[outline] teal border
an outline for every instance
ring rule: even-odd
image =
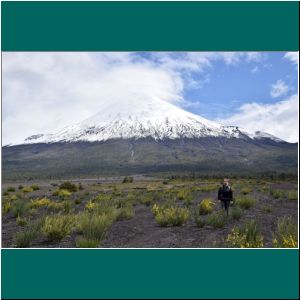
[[[201,298],[210,299],[296,299],[299,293],[298,286],[299,275],[298,270],[299,257],[298,250],[236,250],[232,249],[200,250],[105,250],[15,250],[2,250],[2,297],[8,299],[18,298],[29,299],[59,298],[72,299],[120,298],[133,299],[143,298],[186,299],[197,299]]]
[[[166,50],[179,51],[292,51],[299,50],[299,2],[266,2],[262,1],[250,2],[190,2],[186,1],[172,2],[92,2],[85,1],[71,2],[60,1],[56,2],[4,2],[2,4],[2,51],[162,51]]]
[[[299,2],[1,2],[2,21],[2,51],[188,51],[299,51]],[[75,298],[95,299],[104,298],[194,298],[232,298],[297,299],[299,294],[299,255],[298,250],[238,250],[228,249],[206,250],[163,250],[159,249],[147,250],[104,250],[66,250],[2,249],[2,298],[7,299],[21,298],[26,299]]]

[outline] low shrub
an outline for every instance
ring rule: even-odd
[[[82,233],[84,238],[88,239],[89,240],[96,240],[100,242],[103,238],[106,232],[113,223],[115,221],[116,215],[106,215],[104,214],[100,215],[93,213],[91,213],[85,212],[78,216],[77,227],[78,225],[78,231]]]
[[[18,188],[20,190],[22,190],[24,188],[23,185],[19,185]]]
[[[30,187],[25,187],[22,189],[23,193],[29,193],[33,192],[33,189]]]
[[[29,207],[28,203],[23,200],[18,200],[14,202],[11,209],[14,217],[22,216],[28,211]]]
[[[132,176],[125,176],[122,182],[123,183],[132,183],[134,179],[133,178]]]
[[[125,220],[132,219],[134,217],[135,213],[134,209],[132,205],[126,205],[118,209],[118,213],[117,220]]]
[[[83,190],[84,189],[81,183],[79,183],[78,186],[78,190]]]
[[[63,204],[63,209],[64,213],[68,214],[69,213],[70,213],[72,205],[71,201],[65,200],[64,200],[62,204]]]
[[[155,218],[157,222],[160,226],[169,226],[167,225],[176,226],[180,226],[186,222],[189,217],[190,213],[188,209],[186,208],[182,208],[173,206],[171,207],[158,207],[158,209],[155,214]],[[152,209],[153,212],[156,209]]]
[[[51,202],[51,200],[45,197],[44,198],[31,200],[30,204],[30,208],[37,208],[44,207],[44,206],[48,207],[48,206]]]
[[[201,217],[197,214],[194,214],[194,219],[195,223],[198,228],[202,228],[206,225],[206,221]]]
[[[298,244],[297,224],[289,217],[283,217],[279,219],[278,218],[277,224],[276,231],[274,235],[273,242],[273,246],[277,248],[297,248]]]
[[[298,200],[298,191],[296,190],[290,190],[289,192],[288,190],[287,196],[288,200]]]
[[[9,192],[15,192],[15,187],[8,187],[6,191]]]
[[[16,243],[16,247],[19,248],[25,248],[30,247],[32,241],[36,238],[38,233],[36,229],[34,228],[26,228],[25,230],[17,233],[15,237]]]
[[[25,227],[24,231],[19,232],[15,235],[16,245],[17,248],[25,248],[30,247],[32,241],[37,238],[37,237],[40,232],[40,228],[42,227],[44,220],[45,219],[41,218],[36,221],[28,226],[29,227]]]
[[[17,224],[21,226],[23,226],[27,225],[27,219],[25,218],[21,218],[23,217],[18,216],[16,220]]]
[[[211,226],[215,229],[223,228],[226,224],[227,222],[227,218],[224,212],[222,210],[221,212],[215,213],[212,214],[208,216],[207,223],[207,224]]]
[[[263,247],[263,237],[259,232],[257,224],[255,221],[251,221],[247,223],[240,227],[234,227],[227,237],[226,242],[227,245],[234,248],[258,248]]]
[[[209,198],[205,198],[207,199],[204,199],[200,202],[198,207],[199,211],[200,216],[201,215],[204,215],[212,213],[213,209],[213,204],[214,206],[213,200]]]
[[[256,201],[255,199],[249,196],[237,196],[234,201],[235,204],[242,208],[247,210],[248,209],[255,205]]]
[[[86,210],[91,212],[92,211],[95,209],[96,205],[96,203],[91,200],[89,200],[86,204],[85,206]]]
[[[55,215],[51,216],[46,216],[45,219],[42,229],[42,231],[49,241],[59,241],[71,233],[72,229],[75,224],[75,217],[71,215]]]
[[[17,195],[12,195],[10,198],[11,201],[16,201],[18,199]]]
[[[66,190],[72,193],[72,192],[76,192],[77,190],[77,186],[73,183],[69,181],[68,181],[61,183],[59,187],[60,190]]]
[[[31,188],[33,189],[33,191],[39,190],[40,189],[38,185],[37,184],[33,184],[32,186],[31,184]]]
[[[196,192],[197,191],[206,192],[217,191],[217,189],[218,189],[216,185],[202,185],[204,186],[199,186],[195,187]]]
[[[252,189],[248,187],[245,187],[241,189],[240,192],[244,195],[246,195],[252,192]]]
[[[262,208],[262,211],[266,213],[271,213],[272,211],[272,207],[268,205],[264,205]]]
[[[72,193],[69,191],[65,189],[59,189],[55,191],[54,191],[52,195],[54,196],[58,196],[60,199],[64,200],[66,196],[67,197],[71,196]]]
[[[285,196],[285,192],[282,190],[276,189],[272,189],[271,191],[270,189],[270,194],[276,199],[283,198]]]
[[[193,200],[193,196],[191,192],[185,189],[180,190],[177,194],[177,198],[180,200],[183,200],[184,201],[186,205],[190,205],[191,204]]]
[[[242,209],[236,206],[234,206],[230,211],[230,215],[233,220],[238,220],[236,221],[240,220],[243,214],[243,213]]]
[[[96,239],[89,239],[81,236],[76,238],[76,247],[79,248],[97,248],[99,245],[100,241]]]
[[[59,211],[64,210],[64,204],[60,202],[59,203],[54,201],[52,201],[47,205],[49,206],[47,206],[50,211],[58,212]]]
[[[76,200],[75,198],[75,204],[77,205],[81,204],[81,200],[77,198]]]
[[[12,206],[10,202],[8,201],[2,201],[2,214],[4,215],[8,213],[11,209],[11,205]]]

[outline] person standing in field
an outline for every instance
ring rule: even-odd
[[[228,217],[228,215],[230,203],[233,199],[233,193],[231,188],[229,184],[229,179],[224,179],[221,187],[219,188],[218,193],[218,200],[222,201],[221,202],[221,205],[226,211]]]

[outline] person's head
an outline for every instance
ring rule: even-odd
[[[229,179],[224,179],[223,181],[223,185],[224,187],[228,187],[229,185]]]

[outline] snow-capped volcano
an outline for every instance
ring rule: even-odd
[[[136,139],[150,137],[156,140],[184,138],[216,137],[256,139],[266,138],[276,141],[281,141],[281,140],[269,134],[260,132],[252,133],[246,131],[236,126],[222,126],[222,125],[186,111],[170,103],[156,99],[154,100],[145,102],[141,101],[135,101],[131,103],[126,102],[114,101],[103,103],[98,113],[87,119],[74,125],[69,126],[53,134],[37,134],[26,138],[22,144],[43,143],[68,142],[85,141],[89,142],[104,141],[112,139],[128,139],[132,138]]]

